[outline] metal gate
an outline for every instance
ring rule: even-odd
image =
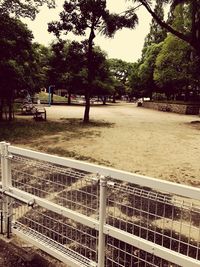
[[[183,266],[187,267],[200,266],[200,189],[117,170],[37,152],[12,146],[1,141],[1,203],[1,234],[9,236],[15,234],[29,242],[70,266],[127,267],[133,266],[142,267],[174,267]]]

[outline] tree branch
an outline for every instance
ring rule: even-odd
[[[164,28],[169,32],[173,34],[184,41],[188,43],[192,46],[193,46],[193,44],[192,40],[189,36],[185,35],[182,33],[177,31],[168,24],[159,18],[159,17],[151,8],[145,1],[143,1],[139,0],[143,3],[142,4],[155,20],[160,26]]]

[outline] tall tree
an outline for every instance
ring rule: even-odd
[[[152,1],[146,0],[132,0],[130,1],[139,3],[138,2],[146,8],[146,9],[160,26],[165,29],[169,32],[173,34],[177,37],[186,42],[192,47],[193,47],[197,54],[200,59],[200,0],[158,0],[161,2],[166,3],[170,3],[171,5],[171,10],[173,11],[175,7],[179,4],[188,4],[189,6],[191,25],[189,32],[184,32],[177,30],[169,23],[168,23],[161,18],[160,18],[159,14],[154,11]],[[126,11],[131,13],[131,10]]]
[[[155,67],[156,59],[162,47],[163,43],[163,42],[158,43],[160,44],[151,43],[153,44],[149,45],[146,51],[145,56],[143,61],[139,67],[139,69],[138,73],[140,77],[141,81],[141,85],[143,89],[145,96],[152,98],[153,91],[154,92],[156,89],[156,84],[155,84],[153,76]]]
[[[87,79],[87,61],[88,47],[86,42],[81,42],[81,43],[74,41],[62,41],[53,44],[52,47],[53,54],[50,63],[50,70],[49,74],[50,78],[50,83],[54,84],[59,87],[66,88],[68,92],[68,104],[72,103],[71,102],[71,93],[84,95],[84,90],[86,85]],[[92,96],[96,95],[109,94],[107,88],[110,88],[109,75],[110,74],[107,62],[106,55],[99,47],[95,46],[93,50],[93,60],[94,78],[92,86]]]
[[[45,47],[45,46],[38,43],[33,43],[32,47],[33,67],[34,69],[35,67],[35,72],[33,73],[35,82],[37,83],[38,89],[39,90],[43,87],[47,87],[48,85],[48,81],[49,65],[51,57],[51,51],[49,47]]]
[[[12,118],[12,105],[14,98],[19,90],[23,89],[34,90],[34,86],[35,86],[32,73],[34,74],[33,65],[32,34],[27,28],[25,24],[16,19],[11,18],[5,14],[0,14],[0,48],[1,46],[0,55],[0,119],[2,119],[3,107],[8,106],[9,110],[9,120],[13,119]]]
[[[150,27],[150,31],[148,35],[146,36],[145,40],[144,47],[146,47],[152,44],[153,43],[157,44],[161,42],[166,38],[167,34],[166,30],[160,26],[154,18],[152,18],[151,26]],[[154,10],[155,13],[158,14],[159,18],[162,20],[164,20],[164,16],[163,1],[161,2],[160,0],[156,0],[156,2]]]
[[[157,57],[156,62],[156,67],[154,73],[154,78],[156,82],[169,98],[173,95],[174,97],[183,93],[185,96],[185,100],[189,99],[189,91],[195,93],[197,84],[198,84],[200,76],[199,75],[199,71],[197,71],[198,65],[196,59],[193,57],[191,57],[191,52],[194,50],[188,44],[170,33],[165,40],[162,48]],[[173,19],[172,23],[173,27],[179,31],[183,32],[187,32],[190,24],[187,20],[188,8],[187,6],[180,5],[175,8],[173,15]]]
[[[172,95],[174,96],[180,92],[180,94],[183,90],[183,87],[187,87],[190,83],[191,79],[191,74],[189,71],[189,65],[191,64],[190,59],[190,52],[191,50],[189,45],[176,37],[170,34],[165,40],[162,48],[156,60],[156,65],[154,73],[154,80],[166,95],[169,99]]]
[[[64,11],[60,15],[60,21],[49,24],[49,31],[55,33],[58,38],[63,30],[66,34],[72,32],[76,35],[86,35],[88,29],[89,31],[89,36],[87,40],[88,44],[87,69],[87,87],[85,91],[85,99],[86,101],[84,117],[83,121],[88,123],[89,119],[90,103],[90,99],[94,74],[94,70],[92,60],[93,47],[93,43],[95,36],[96,31],[100,32],[105,35],[112,37],[116,31],[123,28],[123,27],[134,28],[137,22],[137,17],[135,13],[127,13],[123,15],[111,14],[106,8],[106,0],[72,0],[70,1],[65,1],[64,6]]]
[[[109,66],[110,71],[114,79],[115,83],[115,88],[113,98],[115,101],[115,96],[118,95],[119,97],[125,94],[127,94],[127,90],[129,85],[129,78],[131,74],[132,70],[132,63],[129,63],[120,59],[117,59],[113,58],[115,59],[110,59],[108,60]]]
[[[143,91],[141,78],[139,74],[139,70],[141,63],[140,61],[133,63],[132,70],[132,72],[129,79],[129,85],[131,89],[130,94],[131,99],[133,97],[139,98],[144,96],[144,91]]]

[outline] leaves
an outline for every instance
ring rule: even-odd
[[[131,29],[135,27],[138,21],[137,17],[135,13],[128,13],[124,15],[119,15],[110,13],[106,8],[106,0],[88,0],[84,1],[80,0],[74,0],[70,1],[65,1],[64,7],[64,11],[60,13],[60,22],[53,22],[49,24],[49,31],[54,33],[56,36],[60,36],[60,34],[63,30],[67,35],[68,32],[72,32],[77,35],[86,35],[86,29],[91,28],[89,29],[97,30],[103,34],[112,37],[116,31],[124,27],[131,28]]]
[[[54,8],[55,6],[55,0],[25,0],[27,1],[19,0],[1,0],[0,3],[0,14],[7,14],[11,13],[15,15],[17,17],[27,17],[33,19],[34,19],[36,15],[38,12],[38,8],[44,4],[48,4],[46,5],[50,8]]]
[[[23,23],[16,19],[10,17],[6,14],[0,14],[0,44],[1,48],[0,53],[0,97],[14,97],[14,93],[21,89],[30,88],[28,89],[33,90],[34,86],[33,77],[32,71],[34,74],[33,67],[34,58],[33,60],[32,39],[33,38],[32,34]]]
[[[190,48],[187,44],[175,37],[170,34],[166,39],[160,52],[156,60],[156,66],[154,74],[154,78],[158,85],[165,88],[170,86],[172,91],[179,89],[191,81],[191,74],[189,70],[190,56]]]

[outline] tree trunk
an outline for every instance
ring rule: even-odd
[[[194,47],[195,47],[197,55],[199,55],[198,56],[200,60],[200,1],[198,0],[193,0],[191,4],[192,14],[192,42]]]
[[[3,119],[3,99],[0,99],[0,121],[4,120]]]
[[[90,96],[88,90],[89,89],[86,89],[85,96],[85,107],[84,118],[83,122],[86,123],[90,122],[89,121],[89,117],[90,105]]]
[[[8,102],[8,117],[9,121],[12,121],[13,117],[13,104],[11,99],[9,99]]]
[[[70,105],[71,105],[71,90],[69,88],[68,93],[68,100],[67,104]]]
[[[53,104],[54,100],[53,101],[54,91],[54,87],[52,85],[51,90],[51,104]]]
[[[104,96],[103,99],[103,105],[106,105],[106,96]]]
[[[116,92],[115,94],[114,92],[113,97],[112,103],[116,103]]]
[[[88,74],[87,79],[88,83],[86,88],[85,89],[85,101],[86,101],[85,105],[85,109],[83,122],[86,123],[90,122],[89,121],[90,103],[90,99],[92,83],[94,77],[93,76],[93,68],[92,61],[93,43],[93,39],[95,38],[94,29],[92,26],[88,42]]]

